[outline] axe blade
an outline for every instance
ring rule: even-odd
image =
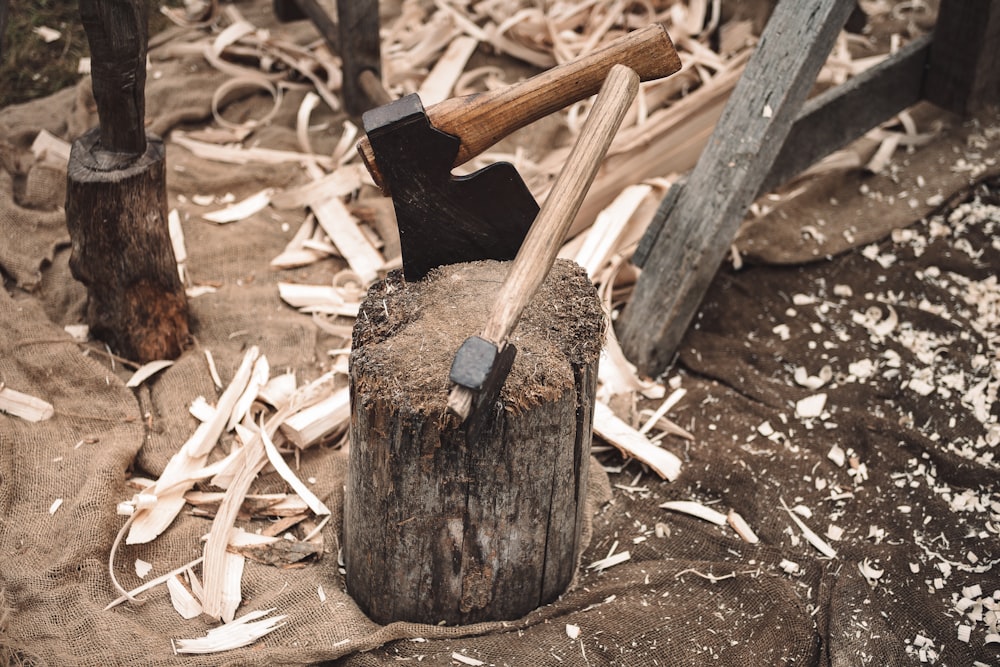
[[[466,176],[454,177],[450,170],[460,146],[460,139],[433,127],[417,95],[411,94],[389,104],[370,110],[363,115],[363,123],[387,191],[392,197],[399,232],[404,276],[411,281],[421,280],[431,269],[442,265],[486,259],[513,260],[540,209],[515,168],[510,163],[496,163]]]

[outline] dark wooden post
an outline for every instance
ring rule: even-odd
[[[391,101],[381,82],[381,71],[378,0],[354,0],[350,2],[337,2],[339,37],[343,66],[342,92],[346,111],[353,116],[359,116],[365,111]]]
[[[279,20],[288,21],[309,18],[332,51],[340,56],[342,63],[342,94],[345,110],[352,116],[358,118],[369,109],[389,103],[391,99],[381,82],[380,33],[379,0],[357,0],[336,3],[337,23],[332,20],[317,0],[273,0],[274,11]]]
[[[0,63],[2,63],[4,59],[4,47],[7,24],[8,12],[8,4],[9,0],[0,0]]]
[[[666,369],[727,251],[748,207],[764,182],[841,28],[854,7],[854,0],[819,0],[815,2],[780,2],[769,20],[755,52],[731,96],[709,142],[684,187],[675,196],[664,200],[665,224],[651,231],[657,236],[645,242],[649,252],[630,303],[623,314],[619,334],[623,350],[642,372],[655,376]]]
[[[930,64],[925,83],[924,94],[928,100],[948,110],[962,114],[974,112],[986,106],[1000,103],[1000,0],[942,0],[935,27],[930,57]]]
[[[459,624],[519,617],[559,596],[572,580],[579,553],[603,316],[595,291],[583,271],[570,262],[558,262],[524,314],[511,339],[519,348],[513,369],[477,443],[470,446],[456,418],[446,413],[449,367],[459,345],[482,326],[508,265],[488,261],[442,267],[418,283],[404,283],[397,273],[371,288],[356,323],[351,360],[352,424],[343,539],[348,591],[372,620]]]
[[[80,15],[90,43],[93,87],[100,123],[73,143],[68,168],[66,215],[72,242],[70,267],[74,276],[88,287],[87,321],[93,335],[108,342],[120,355],[142,362],[179,356],[189,337],[187,302],[168,233],[164,145],[158,137],[146,133],[144,125],[144,92],[148,33],[146,0],[80,0]]]

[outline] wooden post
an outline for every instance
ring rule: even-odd
[[[362,113],[374,107],[388,103],[390,99],[381,82],[380,36],[379,5],[378,0],[352,0],[352,2],[337,2],[339,38],[343,67],[342,92],[346,111],[353,116],[360,117]]]
[[[348,591],[372,620],[459,624],[517,618],[561,595],[572,579],[580,548],[598,363],[604,319],[596,293],[583,271],[570,262],[558,261],[511,336],[519,351],[499,399],[476,444],[469,446],[459,420],[446,412],[450,364],[459,345],[482,325],[509,264],[485,261],[441,267],[418,283],[404,283],[398,272],[371,288],[356,323],[351,360],[351,443],[343,535]]]
[[[1000,0],[941,0],[930,56],[930,64],[925,83],[924,94],[928,100],[948,110],[962,114],[978,111],[986,106],[1000,103]]]
[[[853,0],[820,0],[807,3],[781,2],[776,7],[747,66],[693,172],[677,196],[656,238],[647,243],[649,253],[630,303],[623,314],[619,334],[622,348],[642,372],[655,376],[667,367],[726,253],[746,211],[772,167],[776,157],[845,20],[855,6]]]
[[[71,271],[88,288],[87,321],[93,335],[108,342],[120,355],[142,362],[179,356],[189,337],[187,302],[168,233],[164,146],[160,139],[144,131],[144,96],[148,6],[145,0],[80,0],[80,13],[91,47],[93,89],[101,124],[73,142],[68,169],[66,216],[72,242]]]

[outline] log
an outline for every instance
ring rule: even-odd
[[[446,411],[450,364],[461,342],[481,328],[509,264],[489,261],[439,267],[420,283],[404,283],[398,271],[371,287],[354,330],[350,375],[352,411],[350,455],[343,530],[347,588],[363,611],[378,623],[403,621],[456,624],[517,618],[561,595],[572,580],[579,556],[599,357],[605,320],[595,291],[582,268],[560,259],[510,335],[518,350],[514,366],[475,446],[469,447],[460,420]]]
[[[189,339],[188,308],[169,234],[165,174],[164,142],[144,129],[144,94],[148,8],[145,0],[80,0],[80,13],[91,47],[93,88],[101,124],[72,143],[67,174],[66,218],[73,246],[69,265],[74,276],[88,288],[86,316],[92,335],[109,343],[118,354],[142,363],[179,357]]]

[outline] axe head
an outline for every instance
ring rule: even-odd
[[[479,336],[472,336],[465,340],[456,353],[450,372],[450,381],[473,391],[475,397],[470,414],[465,423],[467,444],[473,447],[478,441],[483,428],[492,414],[501,390],[512,367],[516,354],[516,348],[511,342],[500,348],[495,344]]]
[[[362,120],[386,188],[393,201],[400,238],[404,276],[411,281],[421,280],[431,269],[442,265],[486,259],[513,260],[540,208],[518,173],[510,163],[496,163],[467,176],[453,177],[451,168],[460,146],[460,139],[433,127],[417,95],[412,94],[364,113]]]

